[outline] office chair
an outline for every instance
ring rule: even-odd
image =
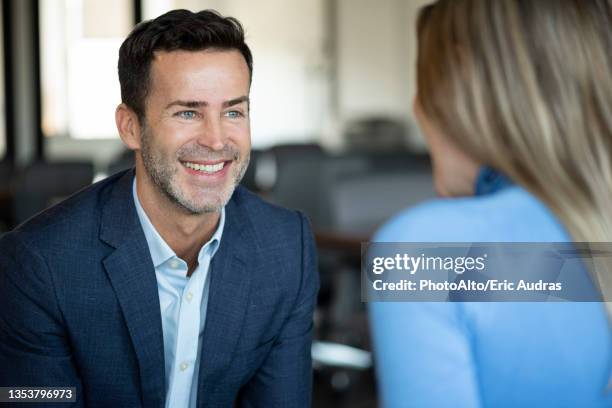
[[[14,217],[16,224],[20,224],[34,215],[66,198],[77,191],[91,184],[94,176],[94,168],[93,163],[86,161],[63,161],[61,162],[36,162],[20,170],[14,180]]]

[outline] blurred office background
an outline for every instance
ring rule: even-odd
[[[364,304],[360,302],[360,243],[368,240],[375,228],[399,210],[433,197],[429,159],[410,110],[415,89],[415,20],[419,9],[427,0],[2,0],[0,86],[0,235],[35,214],[98,179],[133,165],[132,155],[125,151],[115,128],[114,109],[121,102],[116,69],[118,48],[135,24],[175,8],[197,10],[211,8],[238,18],[243,24],[254,56],[254,73],[251,97],[253,160],[243,184],[270,201],[304,211],[311,219],[319,248],[322,285],[315,321],[316,341],[313,347],[315,374],[313,407],[377,407],[375,380]]]

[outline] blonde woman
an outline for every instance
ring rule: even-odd
[[[418,92],[413,109],[432,152],[435,187],[443,198],[403,212],[379,231],[376,240],[382,242],[506,242],[612,242],[612,6],[609,0],[440,0],[422,10],[418,24]],[[370,303],[370,312],[380,389],[384,407],[611,407],[612,339],[605,303]],[[606,300],[612,298],[611,276],[603,270],[592,271],[590,278]]]

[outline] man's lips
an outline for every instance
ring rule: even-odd
[[[224,162],[228,162],[232,160],[233,159],[225,159],[205,160],[193,159],[186,158],[188,159],[180,159],[178,160],[182,163],[191,163],[203,165],[213,165],[218,164]]]

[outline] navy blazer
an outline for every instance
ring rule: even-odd
[[[165,400],[164,352],[157,283],[146,240],[138,219],[132,195],[133,169],[95,184],[34,218],[0,239],[0,386],[73,386],[77,388],[77,406],[98,407],[164,407]],[[220,246],[211,264],[209,306],[204,330],[198,389],[198,407],[310,407],[312,377],[310,351],[313,313],[319,284],[312,233],[305,216],[266,203],[242,187],[238,186],[226,208],[226,221]]]

